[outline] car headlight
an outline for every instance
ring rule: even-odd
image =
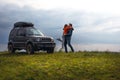
[[[54,39],[51,39],[51,42],[54,42]]]
[[[54,40],[51,36],[51,42],[54,42]]]

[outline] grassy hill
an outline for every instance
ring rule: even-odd
[[[56,53],[52,54],[42,53],[38,53],[31,55],[30,55],[23,53],[10,54],[7,52],[0,52],[0,80],[120,80],[120,55],[119,53],[101,52],[85,52],[71,53],[65,54],[67,53]]]

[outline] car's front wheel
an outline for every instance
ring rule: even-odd
[[[49,48],[47,51],[47,53],[53,53],[54,52],[54,48]]]
[[[26,48],[27,53],[30,54],[34,54],[34,50],[32,44],[28,44]]]
[[[15,50],[12,44],[9,44],[8,47],[8,52],[11,53],[15,53]]]

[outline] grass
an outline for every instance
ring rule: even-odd
[[[10,54],[7,52],[0,52],[0,80],[120,80],[120,55],[119,53],[105,52],[85,52],[71,53],[65,54],[67,53],[56,53],[52,54],[42,53],[38,53],[31,55],[30,55],[23,53]]]

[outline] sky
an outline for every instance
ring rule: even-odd
[[[74,32],[72,38],[72,44],[73,44],[78,47],[79,44],[83,50],[89,48],[88,47],[89,46],[98,44],[97,49],[102,48],[99,50],[105,49],[112,49],[116,47],[116,48],[119,52],[120,49],[118,48],[120,44],[120,36],[119,38],[120,32],[120,9],[119,11],[120,5],[119,6],[120,1],[118,0],[0,0],[0,38],[0,44],[7,44],[8,40],[8,36],[10,31],[13,27],[13,24],[16,22],[21,21],[25,21],[34,23],[35,27],[41,30],[44,34],[48,36],[52,36],[57,44],[61,44],[55,39],[61,37],[64,24],[68,23],[72,23],[74,28]],[[82,47],[83,45],[87,45],[88,46],[86,48],[84,47],[86,46]],[[92,48],[96,49],[96,46],[92,46]],[[107,45],[114,45],[113,47]],[[103,47],[102,45],[103,43]]]

